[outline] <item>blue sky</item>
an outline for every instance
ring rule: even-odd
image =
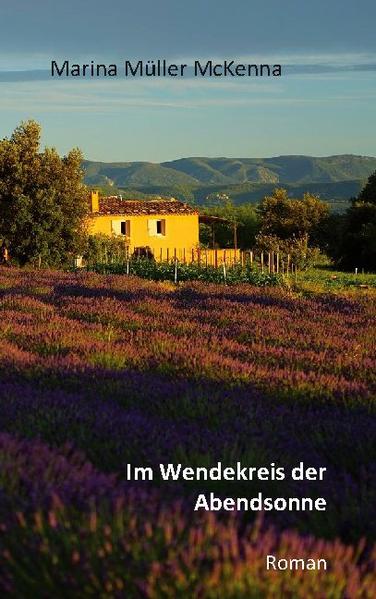
[[[34,118],[43,125],[43,144],[55,146],[62,154],[78,145],[87,158],[106,161],[147,160],[159,162],[185,156],[270,156],[284,154],[323,155],[345,153],[376,155],[376,37],[374,33],[376,6],[374,2],[341,0],[307,2],[292,0],[241,1],[203,0],[180,1],[68,0],[57,4],[55,0],[2,0],[0,7],[0,137],[7,136],[22,119]],[[207,79],[180,79],[52,80],[48,74],[50,61],[67,59],[81,63],[91,59],[99,62],[120,63],[125,59],[163,59],[191,63],[196,59],[232,59],[248,63],[281,63],[285,73],[281,78]]]

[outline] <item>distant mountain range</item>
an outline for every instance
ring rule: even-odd
[[[147,162],[119,162],[109,163],[84,161],[85,180],[87,184],[129,190],[145,194],[180,195],[181,198],[203,203],[208,195],[215,193],[228,193],[236,201],[257,201],[276,186],[284,186],[290,190],[309,191],[320,194],[325,199],[333,202],[347,200],[350,196],[357,193],[370,174],[376,170],[376,157],[349,155],[315,157],[295,155],[270,158],[184,158],[159,164]]]

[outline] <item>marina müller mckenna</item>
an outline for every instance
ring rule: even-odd
[[[59,62],[51,60],[51,77],[80,77],[89,78],[116,77],[120,76],[128,78],[135,77],[163,78],[168,77],[223,77],[227,78],[238,77],[281,77],[283,67],[279,64],[251,64],[239,63],[234,60],[225,60],[221,62],[216,62],[212,60],[195,60],[192,64],[184,63],[172,63],[163,58],[153,60],[125,60],[121,66],[114,63],[110,64],[97,63],[93,60],[87,63],[78,63],[65,60]]]

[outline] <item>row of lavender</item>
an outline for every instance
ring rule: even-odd
[[[278,395],[361,401],[364,405],[374,392],[376,377],[373,356],[375,301],[370,298],[361,300],[322,296],[298,299],[283,289],[275,288],[266,290],[244,286],[227,289],[221,286],[193,283],[174,290],[165,285],[120,276],[28,274],[16,271],[9,275],[3,271],[1,302],[3,321],[1,328],[3,357],[22,370],[86,372],[97,367],[111,370],[136,369],[233,384],[245,383]]]
[[[0,429],[7,432],[0,437],[0,511],[2,564],[0,574],[2,589],[23,597],[45,588],[45,596],[63,596],[67,589],[76,596],[218,597],[219,589],[223,597],[295,596],[372,597],[372,543],[375,533],[373,513],[376,474],[373,460],[376,428],[373,409],[375,358],[372,354],[375,307],[372,302],[338,297],[296,298],[280,289],[231,288],[195,284],[176,289],[165,285],[121,277],[101,277],[93,274],[31,273],[3,269],[0,273],[0,334],[1,340]],[[310,465],[328,467],[328,478],[319,483],[264,485],[268,494],[326,496],[329,510],[322,515],[279,514],[256,525],[248,515],[230,521],[200,514],[192,518],[192,501],[201,490],[213,490],[219,495],[250,496],[260,489],[260,483],[226,484],[144,485],[125,484],[123,475],[125,463],[152,465],[173,460],[192,465],[210,465],[219,461],[230,464],[237,460],[256,466],[279,460],[282,465],[294,465],[298,459]],[[333,567],[329,577],[319,573],[265,573],[265,555],[269,549],[278,554],[325,555]]]
[[[241,529],[235,517],[222,522],[210,514],[199,515],[194,519],[184,503],[176,501],[166,507],[165,499],[158,491],[130,488],[116,481],[114,476],[101,474],[84,460],[83,456],[67,446],[57,451],[38,441],[19,441],[7,434],[0,434],[1,481],[8,503],[1,498],[2,520],[0,527],[0,588],[7,596],[26,597],[161,597],[179,598],[256,597],[362,597],[372,599],[375,584],[374,568],[375,552],[367,551],[364,540],[349,547],[338,541],[319,541],[310,536],[303,537],[292,531],[279,532],[260,521]],[[284,557],[296,555],[303,559],[327,559],[332,571],[266,572],[264,556],[268,554]]]

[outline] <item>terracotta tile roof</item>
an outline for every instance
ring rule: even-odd
[[[185,214],[199,214],[197,210],[186,204],[175,199],[167,200],[154,200],[150,201],[144,200],[131,200],[121,199],[117,196],[110,196],[108,197],[101,197],[99,201],[99,212],[94,213],[98,215],[144,215]]]

